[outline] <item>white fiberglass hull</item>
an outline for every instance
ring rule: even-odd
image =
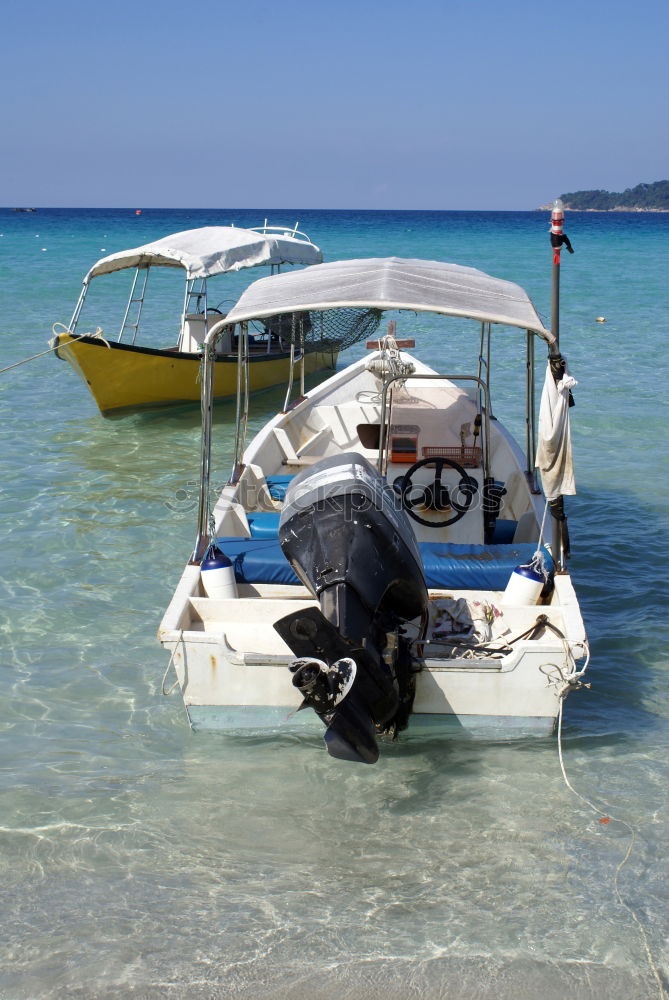
[[[196,729],[242,730],[323,728],[313,711],[296,712],[303,699],[292,685],[289,666],[294,656],[273,631],[273,622],[294,609],[318,605],[308,598],[265,598],[259,610],[257,598],[216,601],[197,596],[199,574],[193,573],[194,592],[188,604],[196,612],[195,629],[170,628],[169,619],[161,627],[161,642],[172,651],[172,661],[191,725]],[[427,657],[416,679],[416,692],[410,726],[411,732],[445,729],[481,733],[515,735],[550,734],[568,686],[567,678],[574,672],[574,657],[568,643],[552,635],[548,640],[520,640],[513,652],[501,659],[478,661],[470,659],[437,660]],[[579,629],[580,617],[570,579],[564,575],[558,582],[562,608],[505,608],[501,612],[505,627],[521,633],[534,622],[540,611],[564,628],[566,619]],[[500,603],[501,593],[477,593],[476,599]],[[440,594],[432,590],[430,597],[437,600]],[[571,645],[579,633],[571,632]]]
[[[439,730],[510,736],[551,733],[565,694],[578,683],[576,660],[586,655],[585,632],[569,574],[558,574],[550,599],[541,604],[504,605],[503,588],[470,590],[429,587],[430,602],[464,599],[471,608],[482,605],[494,609],[493,639],[512,640],[509,651],[500,657],[434,657],[425,647],[416,679],[416,690],[408,735]],[[204,596],[198,565],[188,565],[160,628],[159,639],[169,651],[191,725],[197,729],[273,731],[323,727],[312,710],[297,712],[302,700],[288,668],[294,656],[272,626],[289,612],[319,605],[306,588],[298,583],[239,583],[239,597],[219,601]],[[272,474],[296,472],[324,455],[335,455],[355,446],[373,461],[374,448],[360,440],[361,428],[378,421],[377,385],[363,360],[311,391],[305,400],[287,414],[276,415],[247,448],[241,482],[224,488],[215,510],[218,536],[247,535],[254,507],[268,510],[267,484]],[[516,538],[532,523],[527,541],[536,541],[544,499],[532,493],[522,468],[520,451],[502,426],[494,422],[494,475],[508,485],[501,517],[517,525]],[[432,532],[430,528],[416,529],[417,539],[470,543],[477,542],[477,514],[468,514],[455,528]],[[541,615],[552,626],[524,639]],[[430,372],[412,357],[418,372]],[[456,403],[466,409],[467,399],[458,397]]]

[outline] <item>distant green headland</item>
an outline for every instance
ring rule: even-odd
[[[602,190],[585,190],[559,195],[566,209],[581,211],[669,211],[669,179],[650,183],[643,183],[619,193]],[[551,210],[552,204],[541,205],[539,210]]]

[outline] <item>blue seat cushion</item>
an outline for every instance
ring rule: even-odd
[[[233,564],[237,583],[297,584],[300,582],[284,555],[277,537],[270,538],[239,538],[219,537],[216,544],[226,554]]]
[[[280,512],[270,511],[268,512],[259,512],[249,513],[247,516],[251,537],[256,538],[277,538],[280,518]]]
[[[419,544],[427,586],[434,589],[471,590],[504,590],[514,567],[531,562],[536,548],[536,543],[482,545],[428,542]],[[296,584],[300,582],[284,555],[276,537],[229,538],[217,538],[217,544],[233,563],[236,580],[241,583]],[[547,565],[552,568],[550,557],[544,548]]]
[[[286,491],[290,482],[294,477],[294,475],[281,475],[267,476],[266,481],[270,495],[275,500],[281,502],[285,499]]]
[[[537,547],[535,543],[503,544],[487,545],[419,542],[427,586],[435,589],[504,590],[514,569],[518,566],[530,563]],[[553,565],[548,552],[543,549],[548,569],[552,569]]]

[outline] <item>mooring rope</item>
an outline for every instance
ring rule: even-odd
[[[172,666],[174,660],[178,645],[183,640],[183,629],[180,629],[178,638],[175,644],[161,683],[161,692],[163,696],[169,696],[179,684],[178,674],[175,681],[168,691],[165,690],[165,684],[169,671]],[[176,673],[176,667],[175,669],[175,675]]]
[[[636,830],[630,823],[615,816],[607,810],[604,814],[597,806],[573,787],[568,778],[564,762],[562,739],[562,727],[564,699],[561,699],[558,717],[558,726],[557,737],[559,761],[562,775],[566,785],[572,793],[589,807],[599,818],[600,824],[607,825],[612,820],[619,823],[629,831],[630,841],[624,856],[616,868],[613,881],[615,895],[620,905],[626,909],[637,926],[641,936],[645,953],[649,967],[657,984],[659,1000],[665,1000],[669,996],[654,960],[646,932],[634,909],[623,899],[619,886],[619,877],[622,870],[631,857],[636,840]]]
[[[102,328],[98,327],[95,333],[83,333],[78,335],[74,334],[62,323],[55,323],[52,327],[52,331],[56,337],[56,326],[62,327],[63,331],[71,336],[73,341],[86,337],[99,339],[110,349],[110,344],[104,337]],[[0,369],[0,374],[3,374],[13,369],[40,358],[54,351],[63,346],[68,346],[56,343],[46,350]]]

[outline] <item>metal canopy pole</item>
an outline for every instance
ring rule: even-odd
[[[526,440],[527,468],[526,473],[531,492],[535,494],[541,493],[537,485],[535,469],[534,465],[536,453],[536,414],[535,391],[535,357],[534,332],[527,330],[526,376]]]
[[[179,351],[184,350],[186,326],[186,317],[189,311],[188,307],[193,287],[196,280],[187,278],[185,285],[183,308],[180,327],[177,344]]]
[[[303,316],[300,319],[300,350],[301,354],[300,365],[300,395],[302,399],[305,394],[305,348],[304,327]]]
[[[237,483],[242,471],[242,460],[245,447],[249,402],[249,363],[248,322],[242,322],[238,337],[237,386],[236,417],[236,427],[234,451],[234,461],[229,483],[233,484]]]
[[[148,280],[151,268],[150,265],[144,268],[137,267],[134,276],[131,289],[126,308],[117,340],[121,342],[126,327],[133,330],[132,343],[134,346],[139,329]],[[135,295],[136,287],[140,273],[140,269],[144,271],[141,289],[139,296]],[[137,309],[134,322],[128,322],[131,306],[136,303]]]
[[[207,549],[209,542],[209,499],[214,383],[215,343],[227,327],[224,319],[214,325],[205,338],[202,351],[201,372],[201,414],[202,420],[201,443],[201,458],[197,533],[195,547],[189,562],[199,564]]]
[[[126,327],[131,306],[134,300],[134,294],[140,270],[138,266],[135,271],[130,291],[122,321],[118,337],[119,343],[123,337],[123,333]]]
[[[570,254],[574,252],[568,237],[563,233],[564,211],[563,202],[559,198],[554,201],[551,218],[550,240],[553,251],[552,278],[551,331],[555,338],[555,345],[551,349],[551,370],[556,383],[564,376],[565,362],[561,355],[559,345],[560,323],[560,277],[561,249],[564,244]],[[557,572],[566,572],[566,560],[569,556],[569,536],[564,506],[564,498],[560,496],[548,502],[552,518],[552,552]]]
[[[68,327],[70,333],[74,333],[76,331],[76,327],[88,290],[88,283],[84,282],[81,292],[70,321],[69,328]]]
[[[287,384],[286,393],[284,401],[283,412],[287,412],[289,408],[290,399],[292,392],[294,376],[295,354],[296,320],[296,316],[293,312],[291,322],[291,335],[289,365],[289,376]]]

